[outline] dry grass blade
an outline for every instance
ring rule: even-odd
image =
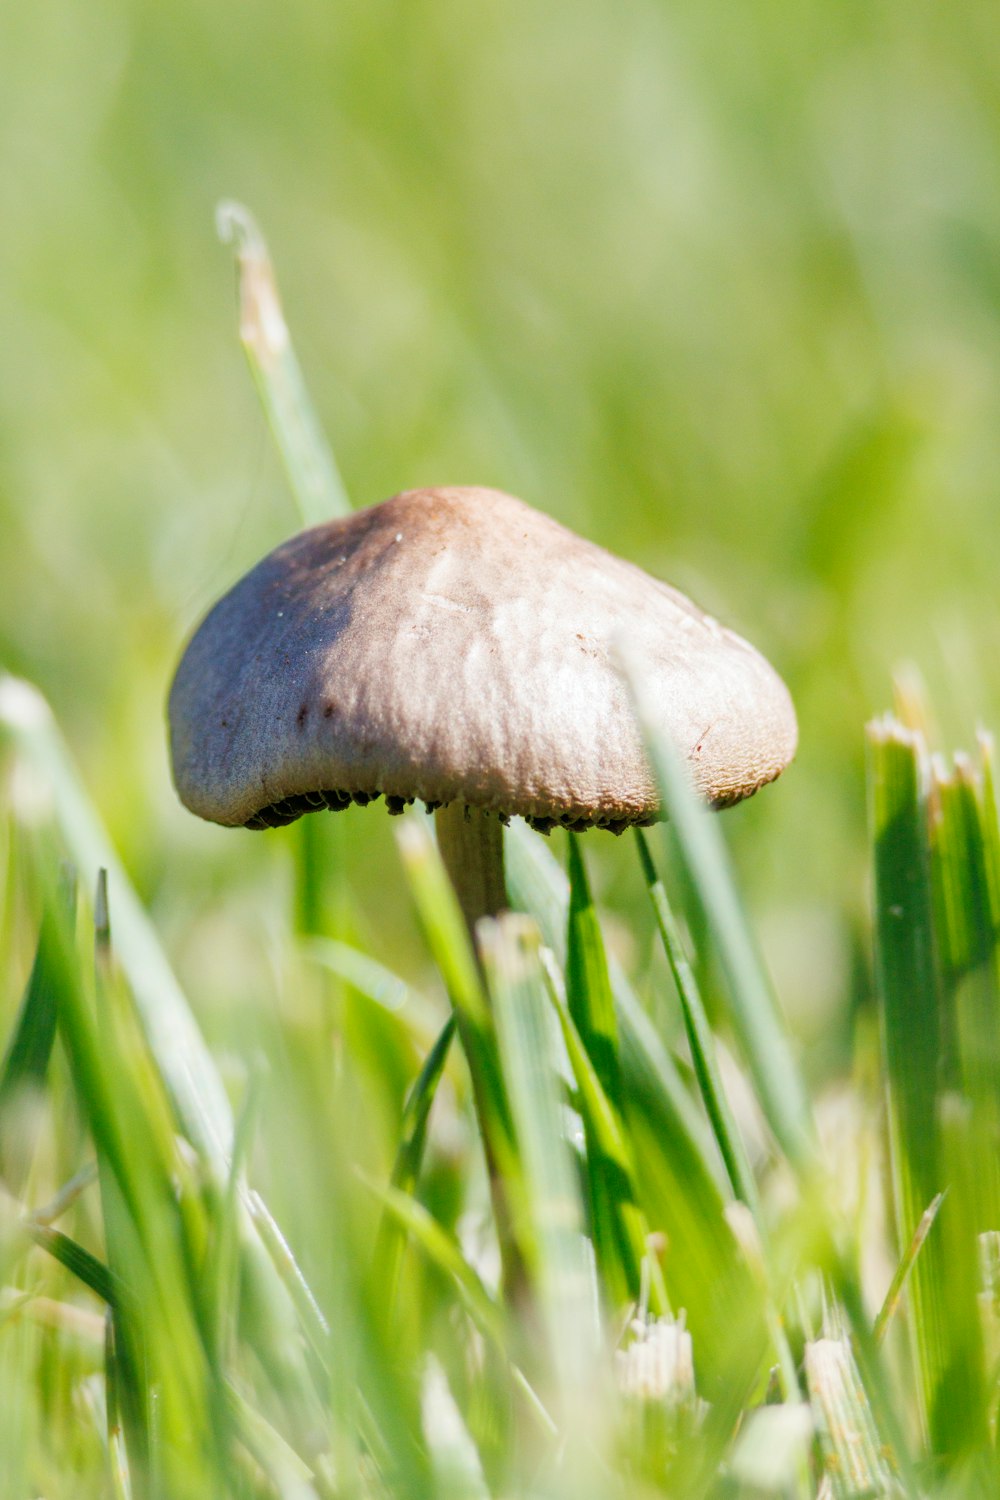
[[[898,1308],[910,1273],[933,1225],[944,1198],[943,1192],[936,1195],[922,1216],[906,1251],[898,1263],[888,1290],[873,1327],[873,1337],[876,1345],[880,1345],[884,1339],[890,1323]]]
[[[823,1458],[825,1472],[833,1500],[864,1500],[869,1497],[899,1494],[903,1491],[879,1433],[848,1339],[825,1337],[806,1344],[804,1359],[806,1382]]]
[[[216,220],[220,239],[234,246],[239,274],[240,337],[277,446],[283,460],[304,525],[311,525],[349,513],[351,508],[331,450],[315,416],[282,311],[275,274],[264,238],[252,214],[241,204],[227,200],[217,205]]]

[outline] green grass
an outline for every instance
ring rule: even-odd
[[[395,976],[385,958],[385,914],[364,918],[343,867],[328,868],[309,826],[284,835],[295,873],[269,917],[268,1004],[240,1008],[238,1047],[204,1039],[150,912],[136,894],[43,698],[25,682],[0,677],[0,747],[6,772],[0,840],[0,939],[10,1003],[0,1076],[0,1496],[281,1497],[650,1496],[991,1495],[1000,1483],[996,1446],[1000,1200],[1000,838],[990,745],[948,764],[928,752],[923,729],[890,717],[870,726],[868,768],[878,1029],[858,1015],[851,1073],[831,1122],[769,981],[717,819],[696,804],[669,746],[650,743],[670,830],[628,839],[633,880],[650,901],[627,943],[594,894],[599,842],[511,827],[506,858],[513,912],[480,926],[478,962],[424,815],[408,811],[398,834],[400,863],[428,960],[417,980]],[[343,504],[289,346],[272,369],[244,318],[244,341],[304,513]],[[626,661],[641,724],[643,683]],[[642,957],[641,933],[663,949]]]

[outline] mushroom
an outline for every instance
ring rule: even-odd
[[[196,814],[220,824],[258,829],[287,824],[304,813],[385,798],[390,814],[419,799],[436,811],[440,846],[469,924],[504,907],[502,824],[517,814],[540,830],[606,828],[614,832],[658,818],[657,793],[613,647],[620,635],[642,667],[659,728],[686,758],[695,787],[716,808],[749,796],[782,772],[796,751],[794,707],[783,683],[759,652],[671,588],[509,495],[484,488],[436,488],[405,492],[362,512],[303,531],[262,559],[208,614],[185,650],[171,690],[169,708],[173,773],[181,801]]]

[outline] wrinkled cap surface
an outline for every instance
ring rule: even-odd
[[[657,816],[656,792],[614,650],[622,639],[643,674],[659,727],[687,759],[697,789],[714,805],[723,806],[750,795],[781,772],[795,752],[795,713],[783,682],[759,653],[671,588],[508,495],[475,487],[405,492],[379,505],[300,533],[268,555],[212,609],[187,646],[171,689],[169,709],[173,771],[181,801],[200,816],[225,825],[275,826],[315,807],[338,807],[384,794],[392,812],[416,798],[437,805],[455,801],[552,825],[623,827]]]

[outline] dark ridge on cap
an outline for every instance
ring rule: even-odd
[[[521,815],[538,829],[603,827],[615,832],[657,818],[657,796],[625,687],[615,664],[615,642],[623,638],[643,674],[657,729],[678,746],[704,799],[718,808],[742,799],[778,775],[794,754],[797,724],[786,688],[761,655],[674,590],[511,497],[492,490],[451,488],[407,492],[354,515],[304,531],[266,557],[209,612],[187,647],[172,686],[169,708],[174,781],[190,810],[221,824],[259,828],[282,826],[307,812],[384,799],[391,814],[420,798],[431,808],[457,801],[504,816]]]

